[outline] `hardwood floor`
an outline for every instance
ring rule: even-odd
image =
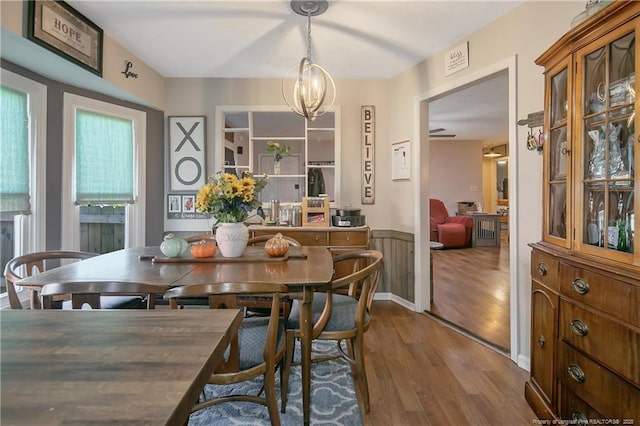
[[[524,383],[528,375],[507,357],[455,331],[425,313],[416,313],[389,301],[375,301],[371,325],[365,336],[366,362],[370,394],[371,409],[368,415],[361,409],[364,426],[428,425],[435,426],[454,425],[458,426],[475,425],[531,425],[535,417],[524,398]]]
[[[431,314],[443,319],[457,326],[508,353],[510,349],[510,302],[509,249],[506,231],[503,231],[500,248],[488,247],[440,250],[432,250],[433,262],[434,297],[431,306]]]

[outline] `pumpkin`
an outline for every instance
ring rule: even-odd
[[[190,247],[190,251],[191,255],[195,258],[206,258],[214,256],[216,252],[216,245],[210,242],[202,241],[201,243],[194,244]]]
[[[281,233],[279,233],[265,242],[265,251],[269,256],[273,257],[277,257],[284,256],[288,252],[289,248],[289,243],[283,237]]]

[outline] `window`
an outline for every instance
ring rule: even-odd
[[[45,197],[46,147],[45,143],[46,129],[46,86],[3,69],[0,75],[0,136],[0,231],[0,263],[3,271],[7,262],[14,256],[45,249]],[[0,282],[0,295],[7,295],[3,276]],[[1,300],[3,307],[6,299]]]
[[[63,210],[62,243],[65,248],[103,253],[128,247],[145,245],[145,144],[146,114],[143,112],[71,94],[64,94],[64,144]]]
[[[340,197],[339,154],[340,150],[339,111],[335,108],[311,122],[288,110],[240,107],[219,107],[218,120],[216,128],[221,130],[218,134],[218,158],[222,158],[223,162],[216,170],[223,169],[228,172],[240,173],[244,170],[250,170],[257,174],[268,173],[270,182],[260,196],[262,203],[277,199],[283,202],[300,202],[304,196],[317,196],[321,193],[328,194],[333,205],[340,205]],[[287,145],[291,148],[288,154],[284,156],[280,163],[280,173],[276,174],[274,168],[274,154],[267,151],[268,141]]]

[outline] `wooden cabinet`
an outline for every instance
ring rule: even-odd
[[[370,230],[368,226],[358,227],[295,227],[263,226],[253,225],[249,227],[250,237],[280,233],[295,239],[303,245],[316,246],[326,246],[334,252],[360,248],[365,249],[370,248]]]
[[[532,244],[531,272],[532,280],[531,307],[531,375],[525,386],[525,396],[538,417],[546,419],[588,421],[595,419],[640,420],[640,243],[634,238],[637,225],[635,194],[640,191],[635,171],[640,163],[634,147],[640,142],[640,127],[635,119],[637,86],[635,72],[638,49],[635,40],[640,30],[640,2],[615,1],[574,27],[536,60],[545,69],[545,141],[543,151],[543,229],[541,242]]]

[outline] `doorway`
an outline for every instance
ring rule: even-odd
[[[516,212],[512,209],[509,213],[510,220],[506,223],[507,245],[489,250],[482,247],[434,251],[420,247],[429,247],[429,214],[428,200],[439,193],[434,188],[441,180],[439,176],[432,176],[429,167],[432,160],[447,164],[450,170],[456,170],[457,179],[463,181],[453,199],[446,202],[450,214],[455,215],[458,201],[483,202],[482,152],[489,140],[467,136],[456,141],[458,133],[464,135],[465,130],[457,131],[455,120],[473,121],[480,116],[463,116],[463,109],[458,109],[459,115],[446,118],[451,122],[444,125],[437,121],[437,109],[434,102],[446,101],[448,97],[463,94],[462,98],[469,105],[473,99],[464,95],[465,90],[478,89],[488,82],[498,79],[506,86],[503,102],[507,104],[507,113],[501,117],[506,128],[506,135],[502,142],[510,152],[506,193],[513,195],[516,187],[515,170],[516,159],[515,96],[515,56],[478,72],[459,79],[455,82],[436,89],[424,95],[418,102],[417,108],[420,118],[417,139],[419,145],[417,159],[422,176],[417,185],[420,206],[417,211],[419,227],[416,237],[416,255],[422,265],[428,265],[430,253],[434,255],[434,281],[433,288],[429,289],[430,280],[424,270],[425,266],[416,271],[417,281],[421,281],[422,285],[416,285],[417,308],[431,313],[433,307],[428,289],[433,290],[436,304],[438,297],[438,259],[444,255],[450,257],[447,271],[449,284],[449,290],[463,294],[465,288],[453,288],[457,284],[466,281],[478,281],[481,266],[485,266],[485,280],[492,281],[491,275],[499,270],[505,286],[503,291],[493,290],[494,295],[499,293],[500,309],[485,307],[486,303],[473,296],[468,298],[471,309],[458,309],[458,314],[464,316],[467,321],[485,324],[469,334],[491,343],[491,329],[496,323],[504,328],[506,335],[499,346],[504,348],[515,362],[520,349],[517,342],[518,319],[515,247],[517,240],[515,221]],[[454,142],[469,143],[468,149],[477,151],[476,179],[470,181],[465,179],[460,167],[448,158],[436,160],[436,144],[445,144]],[[477,251],[476,270],[466,277],[457,276],[455,272],[461,272],[459,266],[469,262],[471,250]],[[490,202],[482,209],[497,212],[497,203]],[[493,107],[490,102],[486,101],[478,105],[481,111]],[[462,319],[454,317],[448,320],[445,316],[444,320],[454,325]],[[457,135],[446,142],[440,134]],[[511,195],[506,209],[516,205]],[[458,154],[462,153],[463,145],[459,145],[453,150]],[[451,197],[451,189],[445,189],[446,197]],[[481,133],[481,125],[477,125],[474,132]],[[497,188],[494,200],[498,199]],[[462,255],[467,250],[470,255]],[[494,257],[486,256],[491,252]],[[486,313],[486,318],[479,318]]]

